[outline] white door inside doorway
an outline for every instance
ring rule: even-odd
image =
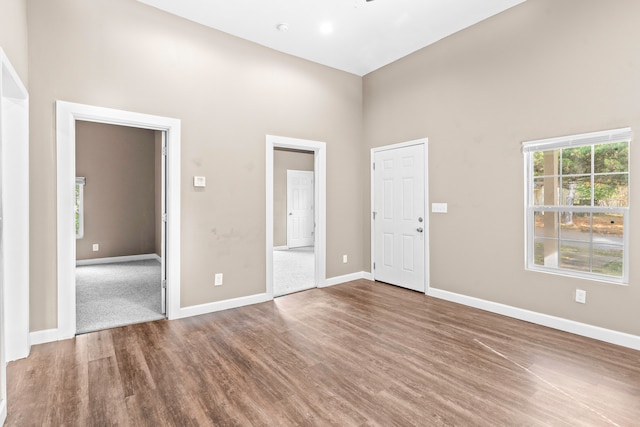
[[[425,170],[425,143],[414,144],[408,143],[397,146],[372,150],[373,170],[372,204],[373,208],[372,228],[373,260],[373,275],[376,280],[422,292],[426,291],[426,258],[427,224],[425,203],[426,197]]]
[[[310,171],[287,170],[287,245],[289,249],[294,248],[310,246],[314,244],[315,227],[314,220],[314,198],[313,194],[314,184],[314,172]]]

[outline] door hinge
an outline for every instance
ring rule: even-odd
[[[373,170],[375,170],[375,163],[376,162],[372,163]]]
[[[163,213],[162,216],[162,220],[163,222],[167,222],[168,215],[166,214],[168,213]]]
[[[377,219],[376,218],[376,213],[378,212],[373,211],[372,214],[373,216],[373,220]]]
[[[161,283],[162,288],[165,289],[166,289],[167,282],[166,280],[162,280]]]
[[[376,268],[376,264],[374,261],[373,266],[374,271]]]
[[[167,156],[168,154],[168,148],[167,146],[163,146],[162,149],[162,154],[163,156]]]

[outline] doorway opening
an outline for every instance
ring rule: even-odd
[[[266,135],[266,247],[267,293],[270,297],[279,296],[325,285],[326,206],[326,144],[322,142]]]
[[[274,153],[274,226],[273,281],[274,296],[280,296],[309,289],[317,286],[315,278],[315,230],[314,185],[315,180],[314,163],[315,152],[280,148],[275,148]]]
[[[428,171],[427,138],[408,142],[375,148],[371,149],[371,205],[372,209],[371,236],[371,269],[374,280],[403,287],[423,293],[428,293],[429,261],[429,221],[427,205],[428,201]]]
[[[76,201],[75,205],[76,259],[76,330],[78,334],[130,324],[163,319],[165,313],[162,283],[166,276],[164,269],[165,264],[164,249],[166,235],[162,218],[166,208],[164,204],[166,188],[164,176],[166,156],[162,155],[164,131],[77,120],[76,125]]]
[[[76,178],[83,178],[76,173],[76,122],[89,122],[157,131],[154,136],[162,141],[161,148],[163,176],[162,185],[165,189],[161,202],[165,208],[161,216],[161,232],[165,236],[160,240],[166,244],[161,250],[161,259],[166,261],[160,268],[165,277],[161,281],[161,299],[164,298],[167,318],[172,319],[180,317],[180,120],[176,119],[80,104],[58,101],[56,105],[57,175],[57,194],[58,280],[58,320],[57,339],[72,338],[76,333],[76,238],[77,222],[73,222],[76,196]],[[92,181],[87,180],[85,190],[88,194]],[[100,242],[95,242],[90,242],[91,250],[96,243],[100,251]],[[88,226],[88,216],[84,225]]]

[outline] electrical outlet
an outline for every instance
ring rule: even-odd
[[[95,243],[97,244],[93,244],[92,246],[92,250],[95,251],[99,251],[99,244]]]
[[[575,297],[575,301],[579,303],[585,304],[586,302],[586,290],[576,289]]]
[[[345,253],[345,255],[343,255],[343,263],[347,263],[348,261],[348,257]]]
[[[215,279],[214,286],[219,286],[223,285],[223,275],[222,273],[219,273],[215,274]]]

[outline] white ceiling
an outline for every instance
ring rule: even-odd
[[[526,0],[374,0],[369,2],[361,0],[137,0],[143,3],[244,39],[308,60],[362,76],[454,33],[521,3]],[[320,30],[323,23],[330,23],[334,31],[327,35]],[[277,31],[279,23],[288,23],[288,32]]]

